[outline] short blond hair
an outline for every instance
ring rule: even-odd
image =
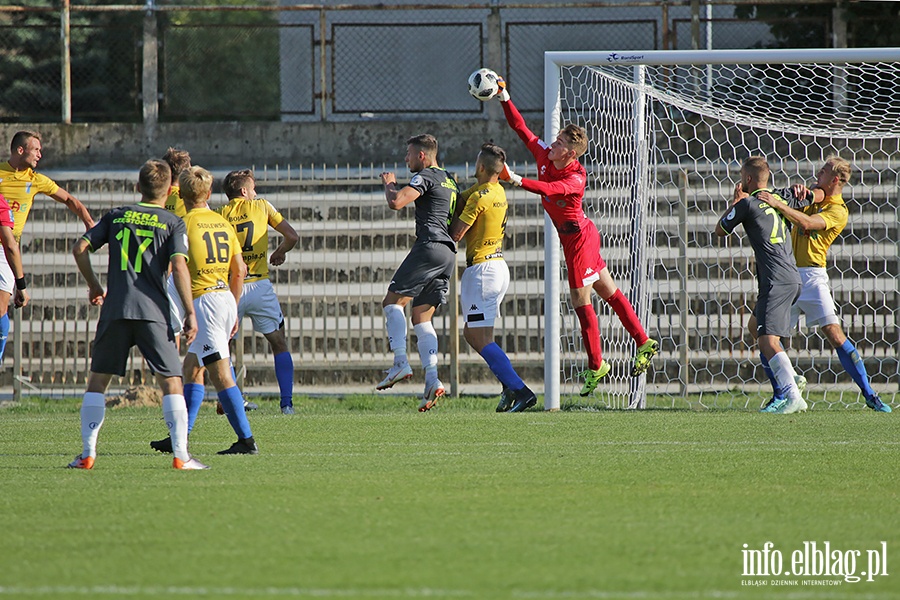
[[[170,167],[165,161],[161,160],[152,159],[145,162],[139,173],[139,177],[138,188],[143,197],[154,200],[166,195],[171,183]]]
[[[198,166],[192,166],[182,171],[179,177],[180,195],[185,202],[195,205],[206,200],[211,190],[212,186],[213,178],[210,172],[203,168]]]
[[[765,158],[761,156],[749,156],[744,162],[741,168],[742,173],[746,175],[750,175],[753,179],[761,181],[767,181],[770,175],[770,168]]]
[[[587,151],[588,144],[586,131],[582,127],[572,124],[570,124],[561,130],[560,134],[564,136],[568,142],[568,148],[574,151],[578,159]]]
[[[849,182],[852,170],[850,162],[836,155],[831,155],[826,158],[825,163],[831,166],[831,173],[838,178],[843,185]]]

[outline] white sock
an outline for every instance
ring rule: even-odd
[[[83,401],[80,412],[81,418],[81,432],[83,444],[82,458],[96,457],[96,449],[99,432],[104,420],[105,414],[105,394],[94,392],[85,392],[83,396]]]
[[[407,362],[406,355],[406,338],[407,334],[406,317],[402,306],[394,304],[390,304],[382,308],[386,321],[386,327],[389,340],[389,345],[395,356],[395,363],[402,364]]]
[[[785,351],[780,351],[773,357],[769,359],[769,364],[778,385],[780,387],[786,391],[786,397],[792,400],[800,398],[800,393],[794,380],[795,372],[789,359]]]
[[[417,345],[419,354],[425,373],[426,384],[432,384],[437,378],[437,368],[438,360],[437,356],[438,346],[438,340],[435,330],[430,320],[413,326],[417,338]]]
[[[164,417],[170,436],[172,443],[173,453],[175,457],[185,461],[189,460],[190,456],[188,452],[187,432],[188,426],[188,413],[184,396],[180,394],[163,395],[162,404],[162,408]]]

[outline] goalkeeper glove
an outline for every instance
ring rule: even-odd
[[[502,76],[497,75],[497,80],[499,91],[495,96],[497,98],[502,102],[506,102],[510,100],[510,95],[507,89],[507,84]]]
[[[515,186],[521,186],[523,178],[515,173],[510,169],[505,162],[503,168],[499,176],[499,178],[510,183]]]

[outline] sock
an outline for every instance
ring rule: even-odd
[[[427,321],[414,326],[414,330],[417,337],[417,346],[421,362],[425,371],[425,376],[426,386],[437,380],[437,367],[438,361],[437,357],[438,345],[438,341],[436,332],[431,321]]]
[[[230,361],[230,366],[233,382],[234,380],[235,384],[236,386],[238,381],[235,369],[233,362]]]
[[[402,306],[391,304],[382,308],[386,319],[386,327],[389,340],[389,346],[395,355],[395,363],[402,364],[406,362],[406,338],[407,332],[406,319]]]
[[[188,424],[187,428],[188,434],[192,430],[202,404],[203,398],[205,394],[204,384],[190,383],[184,385],[184,395],[188,417]]]
[[[96,457],[96,449],[99,432],[104,420],[105,414],[105,394],[94,392],[84,392],[83,401],[80,412],[81,418],[81,432],[83,444],[83,448],[82,457]]]
[[[5,349],[7,343],[10,326],[10,322],[8,313],[0,317],[0,361],[2,361],[4,355]]]
[[[847,339],[836,351],[843,367],[850,375],[867,399],[875,396],[875,391],[871,388],[868,375],[863,362],[851,340]]]
[[[288,406],[292,406],[293,380],[293,362],[290,352],[285,351],[274,356],[274,360],[276,377],[280,390],[281,399],[280,406],[283,408]]]
[[[628,332],[637,344],[639,346],[646,342],[649,338],[641,324],[629,300],[624,295],[620,289],[616,289],[618,290],[606,301],[613,309]]]
[[[162,408],[164,419],[169,430],[174,456],[184,461],[189,460],[187,437],[188,429],[188,412],[184,395],[169,394],[162,397]]]
[[[491,342],[482,349],[481,355],[499,381],[506,387],[514,391],[520,390],[526,386],[512,366],[508,357],[502,349],[495,343]]]
[[[238,387],[236,385],[225,390],[218,392],[218,396],[228,420],[239,439],[244,439],[252,437],[252,433],[246,415],[244,407],[244,399]]]
[[[782,351],[779,352],[769,360],[769,364],[779,388],[783,389],[785,397],[792,400],[800,398],[800,394],[795,382],[794,378],[796,374],[786,353]]]
[[[784,399],[784,390],[779,387],[776,381],[775,376],[769,363],[769,362],[761,351],[759,355],[763,369],[770,381],[773,391],[774,398],[779,399]]]
[[[602,361],[601,341],[597,316],[591,304],[575,308],[580,323],[583,342],[588,355],[588,368],[592,370],[598,370]]]

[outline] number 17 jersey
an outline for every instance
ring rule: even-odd
[[[169,323],[170,312],[167,291],[167,276],[172,256],[180,255],[187,257],[187,239],[183,221],[158,205],[140,203],[114,209],[104,215],[96,225],[83,236],[93,251],[109,244],[109,260],[106,297],[101,310],[100,320],[127,319]]]

